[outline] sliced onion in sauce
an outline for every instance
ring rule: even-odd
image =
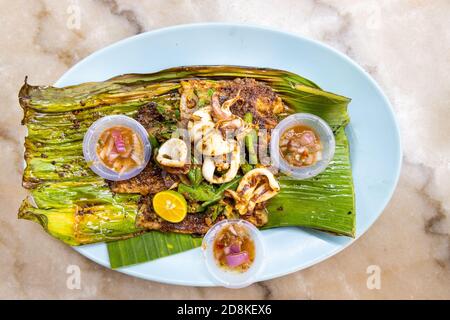
[[[227,255],[226,258],[227,265],[230,267],[236,267],[241,265],[249,261],[249,256],[247,252],[245,251],[239,253]]]
[[[313,144],[315,141],[316,140],[315,137],[314,133],[313,133],[309,131],[304,131],[300,137],[300,142],[303,146],[307,146]]]
[[[237,254],[235,253],[240,253],[241,251],[241,247],[239,243],[236,243],[232,244],[229,248],[230,253]]]
[[[113,130],[112,129],[111,134],[114,140],[114,144],[118,153],[123,153],[127,151],[123,137],[120,131],[118,130]]]

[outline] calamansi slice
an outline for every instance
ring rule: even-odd
[[[182,221],[186,217],[187,211],[187,203],[184,197],[180,193],[170,190],[166,190],[168,191],[163,191],[156,194],[153,199],[153,208],[158,215],[165,220],[173,223],[177,223]]]

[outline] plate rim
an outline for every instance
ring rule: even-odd
[[[367,226],[364,230],[357,231],[355,237],[344,244],[319,256],[300,266],[287,269],[283,269],[283,271],[270,274],[261,274],[258,281],[265,281],[287,275],[308,268],[325,260],[337,254],[351,245],[367,232],[379,218],[390,201],[398,184],[401,172],[403,153],[399,126],[392,105],[384,92],[378,83],[373,79],[371,75],[356,62],[345,54],[327,44],[320,41],[277,28],[253,24],[235,23],[206,22],[204,23],[192,23],[175,25],[152,30],[131,36],[108,45],[90,54],[65,71],[63,75],[55,82],[54,86],[58,87],[64,82],[85,63],[110,50],[117,46],[127,45],[126,44],[146,37],[168,32],[175,32],[182,29],[193,29],[214,27],[225,28],[241,28],[255,31],[276,33],[282,36],[288,36],[311,44],[320,47],[325,50],[330,51],[341,58],[365,76],[378,92],[390,115],[393,120],[397,149],[395,169],[395,176],[387,197],[386,196],[381,204],[376,216]],[[199,283],[195,281],[185,280],[175,280],[168,278],[155,277],[150,274],[143,274],[139,272],[123,268],[111,269],[109,262],[105,263],[94,254],[84,251],[82,247],[71,247],[76,251],[91,260],[109,269],[138,278],[166,284],[203,287],[214,287],[219,286],[213,282],[207,283]],[[106,243],[93,244],[106,246]],[[200,250],[198,248],[190,250]]]

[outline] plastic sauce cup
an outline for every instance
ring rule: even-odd
[[[95,121],[89,128],[84,136],[83,145],[83,151],[84,157],[93,171],[100,176],[108,180],[117,181],[129,179],[137,175],[145,168],[151,157],[151,146],[146,129],[137,121],[130,117],[122,115],[113,115],[111,116],[106,116]],[[99,138],[103,131],[115,126],[121,126],[129,128],[139,136],[143,144],[144,156],[144,160],[141,166],[135,167],[121,174],[105,166],[97,154],[97,145]]]
[[[289,116],[284,119],[276,126],[272,132],[270,149],[272,165],[288,176],[291,176],[297,179],[306,179],[314,177],[324,171],[333,158],[335,150],[335,137],[330,127],[324,120],[317,116],[306,113],[298,113]],[[322,149],[322,159],[312,165],[299,167],[291,165],[282,157],[279,146],[280,138],[285,131],[298,125],[304,125],[309,127],[318,135],[323,148]]]
[[[265,256],[263,239],[260,231],[252,224],[244,220],[234,219],[230,220],[224,220],[216,224],[208,231],[203,240],[202,245],[202,249],[208,271],[217,282],[220,285],[229,288],[234,288],[236,289],[248,286],[255,282],[258,275],[263,270]],[[253,262],[249,269],[243,272],[228,270],[220,266],[214,256],[213,248],[216,237],[223,228],[230,225],[240,225],[246,229],[255,246],[255,257]]]

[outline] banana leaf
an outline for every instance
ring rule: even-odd
[[[115,267],[146,261],[196,247],[198,243],[189,236],[154,232],[143,233],[135,224],[138,196],[112,194],[104,180],[95,175],[87,166],[82,155],[82,139],[87,128],[100,117],[112,114],[123,114],[134,116],[141,107],[153,101],[177,103],[180,80],[192,78],[206,78],[214,80],[248,77],[264,82],[273,88],[289,107],[291,112],[306,112],[316,114],[328,122],[336,136],[336,154],[328,169],[320,175],[310,180],[298,181],[284,177],[279,180],[283,191],[268,203],[269,221],[265,228],[288,226],[303,226],[354,237],[355,222],[354,199],[348,144],[344,129],[349,121],[347,110],[348,98],[321,90],[316,84],[302,77],[285,71],[231,66],[198,66],[174,68],[150,74],[134,74],[119,76],[103,82],[83,84],[61,88],[32,86],[25,82],[19,94],[19,101],[24,111],[23,123],[28,127],[28,135],[25,140],[25,155],[26,167],[23,177],[23,186],[29,189],[35,203],[25,199],[19,211],[19,218],[35,221],[53,236],[71,245],[76,245],[130,238],[134,238],[108,244],[110,259]],[[174,248],[161,245],[165,242]]]
[[[156,231],[152,231],[136,237],[119,241],[109,242],[107,246],[111,268],[116,268],[145,262],[157,259],[163,257],[186,251],[200,246],[202,242],[201,238],[195,237],[185,234],[167,233],[163,233]]]

